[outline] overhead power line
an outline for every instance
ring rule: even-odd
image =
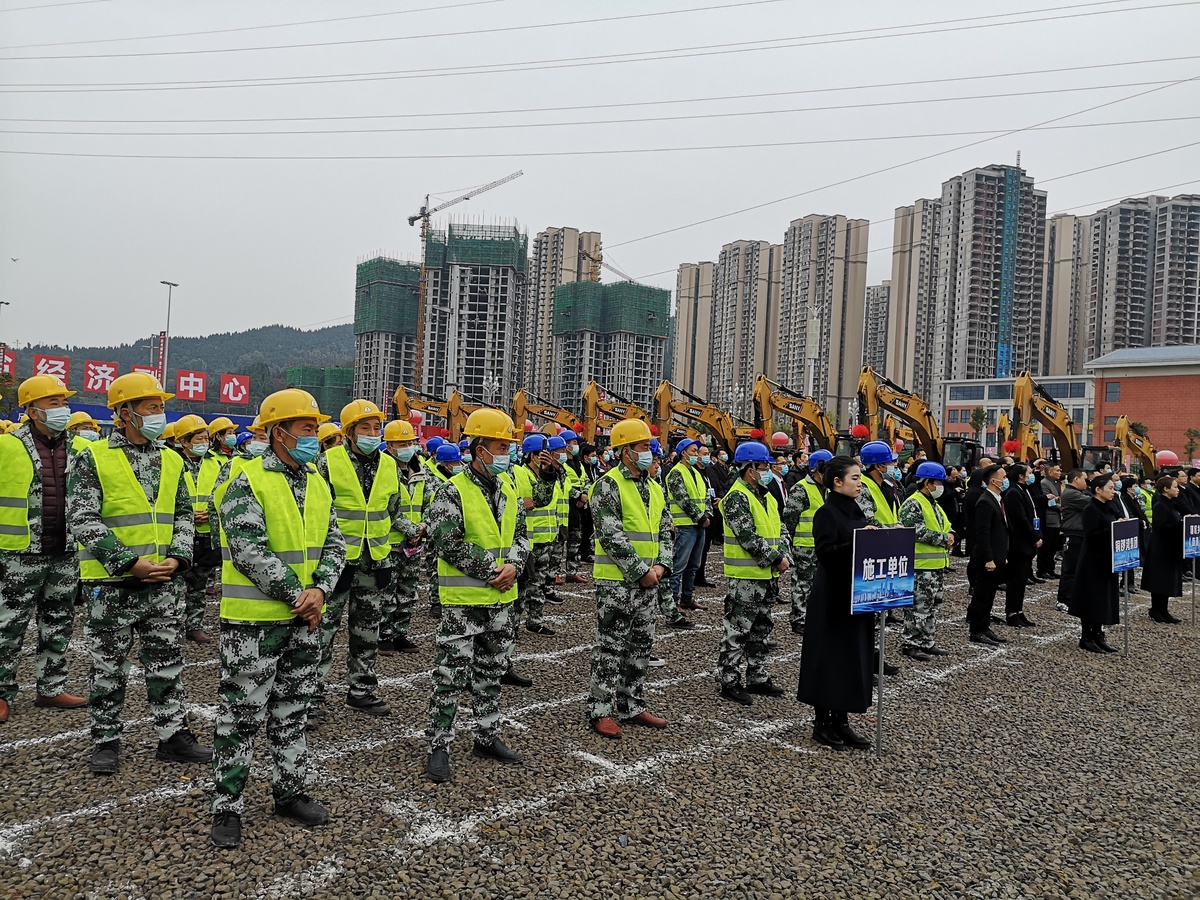
[[[0,8],[0,13],[4,13],[24,11],[35,11],[60,7],[84,5],[106,2],[111,2],[111,0],[69,0],[69,2],[61,2],[39,5],[21,7],[5,8]]]
[[[1158,11],[1171,8],[1197,5],[1200,0],[1179,0],[1175,2],[1136,7],[1124,7],[1001,22],[990,22],[885,34],[867,34],[881,29],[864,29],[854,35],[818,40],[806,36],[713,44],[662,50],[526,61],[474,66],[315,75],[281,76],[263,78],[101,83],[43,82],[11,83],[0,88],[2,93],[94,93],[195,90],[343,83],[466,76],[602,66],[652,61],[684,59],[799,48],[1031,24],[1134,12]],[[914,27],[893,25],[892,30]]]

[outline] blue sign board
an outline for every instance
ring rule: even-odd
[[[1188,515],[1183,517],[1184,547],[1183,555],[1185,559],[1195,559],[1200,558],[1200,515]]]
[[[894,608],[913,606],[915,590],[915,528],[886,528],[882,529],[859,529],[854,532],[852,555],[854,566],[852,588],[852,614],[874,613]]]
[[[1112,523],[1112,573],[1122,573],[1137,569],[1140,564],[1139,536],[1140,524],[1139,520],[1122,520]]]

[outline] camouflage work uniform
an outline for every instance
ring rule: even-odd
[[[568,460],[563,472],[569,480],[570,488],[568,494],[569,509],[568,528],[566,547],[567,573],[571,575],[580,575],[584,557],[590,555],[590,548],[584,546],[585,518],[590,518],[590,509],[586,504],[591,482],[586,468],[577,457]],[[578,505],[580,500],[586,502],[582,507]]]
[[[437,552],[431,552],[428,543],[429,531],[427,527],[427,548],[425,552],[425,573],[427,578],[430,613],[435,618],[440,616],[441,609],[437,570]],[[437,493],[447,482],[448,474],[437,467],[432,465],[424,468],[437,474],[427,475],[427,481],[424,505],[423,520],[428,526],[428,513],[431,508]]]
[[[334,639],[341,626],[343,615],[349,605],[347,667],[348,700],[363,701],[374,698],[378,682],[375,666],[384,611],[391,601],[394,556],[390,555],[382,560],[374,560],[364,543],[359,559],[346,563],[338,585],[327,599],[320,629],[321,659],[314,701],[319,704],[325,701],[325,686],[332,664]],[[348,449],[347,453],[357,474],[365,497],[370,497],[382,450],[365,456]],[[388,510],[392,530],[408,535],[418,530],[402,513],[403,495],[398,491],[389,499]],[[316,462],[317,470],[330,485],[330,490],[336,500],[336,493],[329,476],[327,455],[321,455]]]
[[[216,516],[210,501],[210,533],[197,532],[192,565],[180,580],[184,612],[184,633],[202,629],[204,616],[209,597],[213,595],[213,584],[220,584],[220,556],[212,521]],[[193,479],[198,479],[203,458],[198,459],[185,452],[180,454],[184,460],[185,470],[190,473]],[[223,462],[214,487],[219,486],[228,476],[228,464],[223,457],[215,457]]]
[[[512,627],[514,644],[518,634],[522,615],[526,615],[528,628],[537,629],[542,626],[546,602],[547,580],[553,580],[557,556],[555,548],[562,545],[557,536],[554,541],[531,544],[527,563],[519,581],[519,593],[512,612]],[[530,469],[534,507],[545,507],[550,503],[555,493],[558,476],[554,473],[549,480]]]
[[[448,748],[454,737],[458,697],[465,690],[471,691],[476,742],[489,747],[499,735],[501,720],[499,701],[501,693],[500,679],[509,667],[515,616],[511,602],[487,606],[443,605],[436,638],[437,650],[432,677],[433,685],[429,708],[430,726],[427,732],[431,752]],[[495,556],[488,550],[466,541],[460,493],[456,485],[448,482],[439,487],[427,515],[428,539],[436,549],[436,555],[469,577],[483,581],[493,579],[498,568]],[[471,465],[463,471],[483,492],[497,522],[502,521],[508,501],[496,478],[482,475]],[[526,531],[524,506],[518,502],[513,543],[506,562],[515,566],[519,578],[528,561],[530,547]]]
[[[78,565],[73,546],[69,542],[65,507],[56,535],[43,535],[43,487],[41,455],[35,446],[32,426],[25,424],[10,435],[11,440],[20,442],[31,457],[34,471],[28,494],[29,545],[22,550],[0,551],[0,698],[11,702],[18,690],[16,675],[19,655],[29,620],[36,614],[38,634],[36,664],[37,694],[46,698],[65,693],[68,670],[65,653],[73,631],[74,601],[78,584]],[[60,483],[65,493],[67,483],[64,453],[64,469]],[[52,450],[58,446],[56,442],[48,442]]]
[[[319,631],[310,631],[307,622],[294,617],[276,621],[251,622],[222,619],[220,639],[221,672],[220,705],[215,731],[213,763],[215,786],[214,812],[243,813],[242,795],[251,767],[254,738],[265,719],[272,766],[273,797],[281,805],[303,792],[307,771],[307,746],[305,730],[309,705],[316,688],[321,649]],[[232,565],[266,595],[292,605],[302,592],[296,573],[267,547],[265,514],[244,473],[238,473],[228,485],[220,502],[220,525]],[[345,564],[345,544],[331,508],[329,531],[311,585],[330,596]],[[302,514],[307,490],[305,471],[288,468],[270,449],[261,457],[264,470],[281,472],[286,478]]]
[[[773,574],[770,579],[756,579],[729,577],[718,662],[718,682],[721,687],[741,685],[741,664],[745,660],[747,685],[764,684],[769,678],[766,644],[773,628],[771,614],[776,578]],[[730,491],[721,503],[722,519],[740,546],[751,555],[758,566],[770,568],[784,558],[791,558],[784,545],[773,546],[768,538],[761,536],[756,529],[749,499],[742,491]],[[755,486],[749,487],[765,505],[770,495],[767,491]]]
[[[794,547],[794,536],[802,515],[807,511],[809,504],[809,495],[802,481],[798,481],[790,491],[781,516],[786,534],[793,536],[793,545],[791,553],[794,565],[792,585],[790,621],[793,631],[803,630],[806,619],[808,598],[811,592],[817,565],[814,547]],[[805,480],[815,485],[817,483],[808,476]]]
[[[173,581],[148,586],[122,577],[140,558],[124,545],[101,519],[103,491],[91,451],[78,456],[68,478],[68,513],[71,532],[84,550],[98,561],[112,578],[98,583],[99,592],[90,602],[88,630],[92,640],[92,688],[89,700],[93,739],[96,745],[119,739],[122,731],[121,718],[130,666],[129,656],[135,635],[141,639],[140,663],[144,667],[148,701],[160,741],[165,741],[185,728],[183,661],[181,645],[182,604],[179,586]],[[137,446],[116,430],[107,439],[109,447],[123,451],[135,477],[152,502],[158,495],[163,455],[175,451],[159,450],[152,442]],[[171,543],[164,556],[178,560],[177,577],[187,572],[195,540],[191,499],[184,479],[180,477],[175,499],[175,511]],[[89,593],[97,583],[85,581],[84,590]]]
[[[416,601],[420,575],[426,551],[410,556],[404,552],[406,544],[398,544],[393,547],[391,558],[393,563],[392,589],[381,621],[380,641],[393,641],[408,634]],[[424,467],[415,473],[398,459],[399,477],[403,480],[407,476],[407,489],[410,495],[420,485],[424,485],[421,514],[422,521],[430,500],[432,478],[427,478]],[[421,527],[404,516],[404,522],[398,522],[398,532],[406,538],[415,536]]]
[[[943,603],[945,568],[937,569],[915,569],[915,590],[913,606],[904,610],[904,647],[926,650],[935,646],[936,626],[936,607]],[[914,494],[902,504],[899,515],[899,524],[904,527],[916,528],[916,541],[946,548],[948,535],[929,529],[918,501]],[[946,514],[939,504],[931,499],[931,503],[936,515],[944,518]]]
[[[648,661],[653,645],[656,611],[659,607],[659,587],[643,588],[637,582],[655,565],[662,566],[665,573],[659,584],[668,580],[674,561],[674,539],[671,516],[666,502],[657,529],[658,558],[648,563],[638,555],[624,529],[621,497],[617,483],[611,478],[601,477],[592,488],[591,506],[597,541],[607,560],[619,568],[624,581],[596,580],[597,614],[597,634],[591,662],[590,696],[586,717],[592,722],[604,717],[633,718],[646,710],[643,693]],[[622,474],[633,481],[644,504],[649,508],[650,500],[649,476],[633,472],[621,462],[618,467]],[[602,562],[598,552],[595,563]]]

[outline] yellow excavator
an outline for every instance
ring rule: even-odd
[[[447,400],[438,400],[400,385],[393,396],[397,418],[408,420],[413,410],[443,418],[451,440],[457,443],[460,439],[468,416],[481,406],[464,402],[459,392],[455,390]]]
[[[1118,419],[1115,429],[1115,437],[1118,450],[1118,457],[1113,467],[1123,467],[1122,454],[1128,454],[1134,466],[1139,467],[1143,478],[1154,478],[1157,471],[1156,451],[1149,439],[1141,436],[1132,429],[1127,416],[1122,414]]]
[[[712,434],[718,445],[732,456],[739,442],[754,439],[755,428],[749,423],[736,423],[732,415],[719,409],[701,398],[664,380],[654,394],[654,423],[658,428],[660,436],[671,432],[673,415],[700,423]],[[675,392],[684,399],[676,399]]]
[[[653,424],[652,417],[639,406],[603,388],[596,381],[591,381],[584,390],[582,398],[583,402],[584,441],[595,445],[597,432],[602,423],[602,417],[613,422],[629,418],[642,420],[649,425]]]
[[[889,379],[875,372],[871,366],[864,366],[861,372],[858,387],[859,420],[868,428],[870,440],[880,440],[884,424],[881,413],[890,413],[910,427],[914,444],[925,452],[929,459],[947,466],[974,468],[980,456],[981,448],[976,441],[960,437],[942,437],[932,410],[920,396],[905,389]]]
[[[1067,469],[1082,468],[1086,471],[1096,470],[1103,463],[1113,464],[1113,451],[1109,447],[1092,445],[1081,447],[1069,412],[1033,380],[1029,370],[1020,372],[1014,385],[1012,422],[1016,425],[1014,439],[1021,443],[1020,460],[1031,461],[1042,455],[1037,440],[1031,431],[1035,420],[1052,436],[1056,450],[1051,456]]]
[[[822,408],[816,401],[759,374],[755,381],[753,396],[755,413],[755,426],[766,434],[772,429],[772,421],[775,414],[787,417],[796,422],[802,430],[801,438],[807,435],[812,436],[820,449],[834,451],[839,436]]]
[[[531,415],[553,422],[569,430],[574,430],[583,423],[582,419],[565,409],[547,402],[521,389],[516,392],[513,398],[512,409],[513,419],[519,432],[523,429],[525,423]]]

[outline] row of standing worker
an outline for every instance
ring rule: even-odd
[[[472,694],[475,756],[510,764],[523,759],[499,737],[501,687],[533,684],[511,666],[519,633],[554,635],[543,614],[561,582],[595,581],[596,623],[586,720],[596,734],[616,740],[627,727],[667,728],[668,722],[649,708],[643,691],[659,614],[670,627],[688,629],[708,545],[718,543],[728,583],[717,666],[719,695],[741,705],[786,694],[770,677],[768,655],[781,576],[792,580],[790,625],[804,639],[797,699],[815,707],[814,740],[839,751],[870,746],[848,723],[847,712],[863,712],[871,701],[875,623],[850,614],[850,548],[855,528],[903,525],[917,528],[917,603],[904,614],[904,653],[919,661],[950,653],[935,642],[935,619],[956,534],[943,505],[946,485],[960,480],[935,462],[918,462],[905,499],[895,453],[879,441],[863,445],[858,458],[774,455],[758,441],[741,444],[731,460],[692,440],[679,443],[667,461],[645,422],[617,422],[603,451],[571,434],[521,436],[505,412],[482,408],[468,418],[463,446],[430,441],[422,452],[412,427],[361,399],[347,405],[336,428],[307,392],[289,388],[266,397],[241,448],[231,421],[185,416],[174,425],[173,450],[162,445],[169,396],[151,375],[132,373],[114,380],[108,395],[114,431],[101,440],[97,423],[72,418],[66,386],[51,376],[34,376],[18,388],[30,422],[0,439],[0,722],[8,718],[16,692],[16,662],[28,621],[38,619],[37,706],[90,709],[92,772],[117,773],[130,651],[136,636],[161,760],[213,764],[213,844],[237,847],[254,739],[265,721],[276,813],[308,825],[324,824],[329,813],[307,794],[307,732],[321,723],[335,636],[347,619],[347,707],[366,715],[388,716],[392,709],[378,693],[376,654],[419,650],[408,636],[422,573],[430,570],[430,611],[438,620],[427,730],[426,777],[446,782],[460,694]],[[213,750],[199,744],[185,716],[182,640],[211,641],[202,624],[206,597],[219,594],[221,683]],[[66,652],[77,594],[86,604],[93,677],[88,698],[66,693]]]

